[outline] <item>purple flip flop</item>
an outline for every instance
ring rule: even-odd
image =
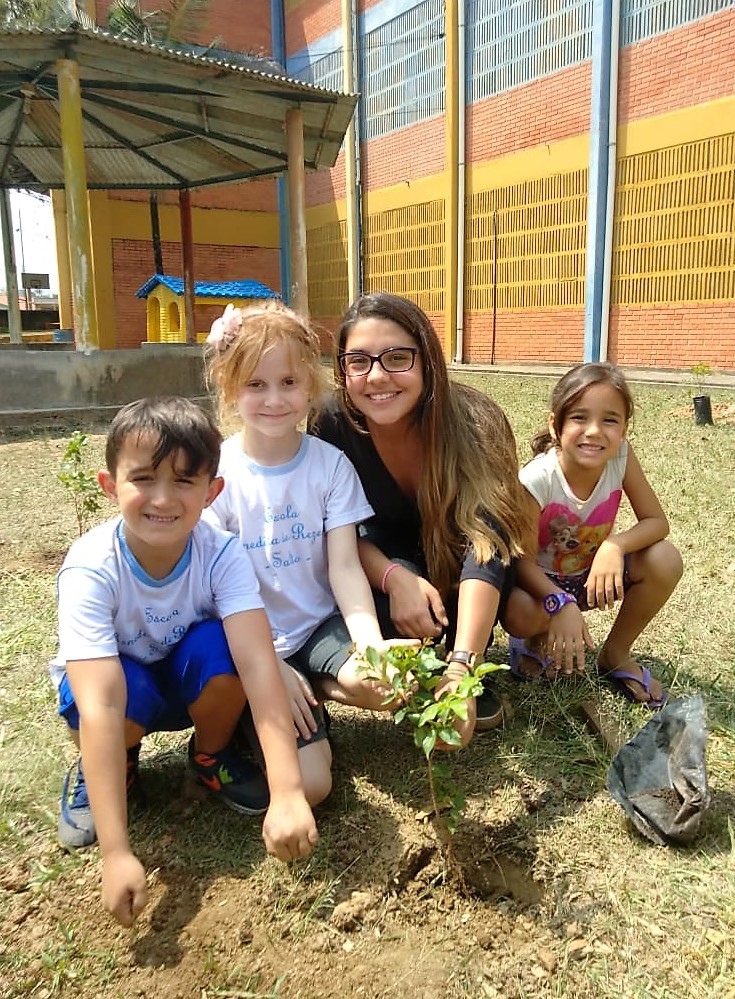
[[[553,661],[550,657],[543,657],[533,650],[528,648],[524,640],[509,636],[509,643],[510,654],[509,661],[511,675],[517,680],[523,682],[553,682],[546,674],[546,670]],[[524,672],[521,668],[520,661],[522,657],[528,657],[539,664],[541,671],[538,676],[532,676]]]
[[[649,670],[641,665],[642,677],[621,668],[608,671],[602,671],[597,663],[597,668],[600,678],[611,686],[631,703],[638,704],[652,711],[656,711],[663,707],[668,698],[668,691],[663,689],[661,697],[657,699],[652,697],[650,688],[652,676]],[[647,701],[641,701],[637,699],[626,685],[626,681],[632,681],[642,686],[647,695]]]

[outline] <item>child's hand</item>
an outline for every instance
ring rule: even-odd
[[[267,852],[285,862],[309,856],[318,842],[319,837],[315,821],[310,807],[302,791],[294,791],[273,796],[264,820],[262,833]]]
[[[304,739],[308,739],[317,730],[317,723],[313,714],[312,708],[317,706],[318,701],[310,685],[304,676],[286,662],[279,658],[279,667],[286,691],[295,725],[298,732]]]
[[[616,600],[622,600],[624,593],[623,583],[624,567],[624,554],[619,546],[609,537],[600,546],[594,558],[589,574],[586,586],[587,603],[590,608],[597,607],[601,609],[612,608]]]
[[[144,869],[132,852],[127,851],[117,854],[109,854],[104,857],[102,876],[102,899],[103,905],[119,923],[126,927],[130,927],[147,904],[148,898],[146,878]]]
[[[399,632],[404,635],[419,639],[438,637],[447,625],[448,621],[445,608],[439,591],[429,582],[400,564],[390,575],[386,583],[386,588],[389,598],[391,619]]]
[[[384,699],[392,695],[393,691],[392,684],[393,678],[401,673],[396,666],[384,662],[380,663],[384,671],[385,680],[370,678],[371,685]],[[371,648],[375,650],[383,660],[383,653],[393,648],[418,648],[421,644],[420,639],[397,638],[399,639],[382,639],[371,644]],[[346,662],[354,662],[361,671],[369,664],[364,650],[356,649]],[[400,700],[398,699],[390,705],[390,710],[394,710],[400,705]],[[412,684],[414,679],[410,671],[406,676],[407,683]]]
[[[568,603],[550,618],[546,642],[546,655],[553,658],[553,669],[565,675],[571,675],[575,668],[582,673],[585,668],[585,647],[592,649],[594,645],[582,613],[576,603]],[[548,673],[552,672],[549,666]]]

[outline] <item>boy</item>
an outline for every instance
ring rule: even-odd
[[[66,776],[59,825],[59,841],[68,848],[99,842],[103,862],[102,903],[122,925],[131,926],[147,902],[145,873],[128,842],[126,795],[137,779],[137,756],[143,734],[194,726],[188,757],[196,776],[229,806],[248,815],[266,813],[262,832],[268,851],[284,861],[310,854],[319,837],[302,785],[292,718],[272,643],[271,631],[248,555],[234,537],[200,521],[201,512],[220,493],[223,483],[217,474],[221,436],[208,414],[187,399],[169,397],[139,400],[122,408],[111,423],[106,446],[106,469],[97,476],[104,493],[119,507],[120,516],[93,529],[72,545],[58,576],[59,652],[50,669],[59,690],[61,713],[82,756]],[[247,699],[251,709],[268,774],[267,784],[259,768],[241,759],[229,744]]]

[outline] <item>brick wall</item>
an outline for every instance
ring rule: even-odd
[[[115,239],[113,243],[114,296],[117,331],[116,346],[120,348],[137,348],[146,338],[146,300],[136,298],[135,293],[154,273],[151,245],[144,241]],[[196,245],[194,252],[194,274],[197,281],[257,280],[276,291],[280,291],[280,267],[278,250],[252,247],[227,247],[208,245]],[[195,326],[198,331],[206,330],[225,305],[224,300],[222,306],[197,306],[195,310]],[[168,273],[177,277],[183,277],[182,265],[175,267],[169,263],[181,259],[181,247],[177,244],[164,242],[162,247]]]
[[[642,42],[621,51],[619,70],[619,121],[624,122],[656,115],[676,109],[694,106],[734,94],[735,83],[735,9],[731,9]],[[732,123],[723,122],[723,131],[732,130]]]
[[[433,119],[370,141],[361,145],[361,171],[363,190],[377,190],[443,172],[445,167],[445,154],[444,117]],[[307,175],[306,182],[307,206],[313,206],[327,203],[345,196],[344,152],[337,159],[334,168]]]
[[[271,51],[270,4],[264,0],[210,0],[208,7],[198,22],[201,26],[200,36],[196,38],[181,38],[177,40],[208,44],[219,38],[219,47],[256,54],[269,55]],[[96,0],[96,21],[103,26],[107,21],[107,14],[113,0]],[[161,3],[156,0],[142,0],[141,7],[145,14],[161,9]]]
[[[702,361],[721,370],[733,370],[735,366],[735,303],[707,304],[696,304],[667,307],[614,307],[611,311],[608,338],[608,357],[623,366],[653,367],[687,369]],[[544,310],[500,311],[496,315],[495,334],[495,362],[517,362],[572,363],[582,360],[584,352],[584,311],[580,309],[549,309]],[[493,321],[491,313],[470,313],[465,315],[464,344],[464,360],[476,363],[490,363],[492,357]]]
[[[286,3],[286,50],[288,57],[333,31],[341,29],[341,7],[340,0],[308,0],[298,5]]]
[[[551,143],[584,133],[589,130],[591,63],[587,62],[499,94],[470,106],[467,111],[467,157],[469,162],[481,162],[544,143]]]
[[[659,306],[655,308],[616,307],[611,310],[609,329],[610,358],[624,365],[649,367],[689,368],[702,361],[714,368],[735,370],[735,303],[693,303],[673,306]]]
[[[540,309],[536,310],[498,311],[495,322],[495,345],[494,360],[510,362],[566,362],[572,359],[581,359],[583,353],[584,313],[582,309]],[[491,312],[465,313],[464,342],[464,360],[479,363],[490,363],[493,355],[493,317]]]

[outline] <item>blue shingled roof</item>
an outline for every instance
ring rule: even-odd
[[[215,282],[203,282],[195,281],[195,296],[212,297],[227,299],[276,299],[280,297],[276,292],[256,280],[243,280],[241,281]],[[184,279],[165,275],[155,274],[136,292],[136,297],[145,298],[160,284],[164,285],[177,295],[184,295]]]

